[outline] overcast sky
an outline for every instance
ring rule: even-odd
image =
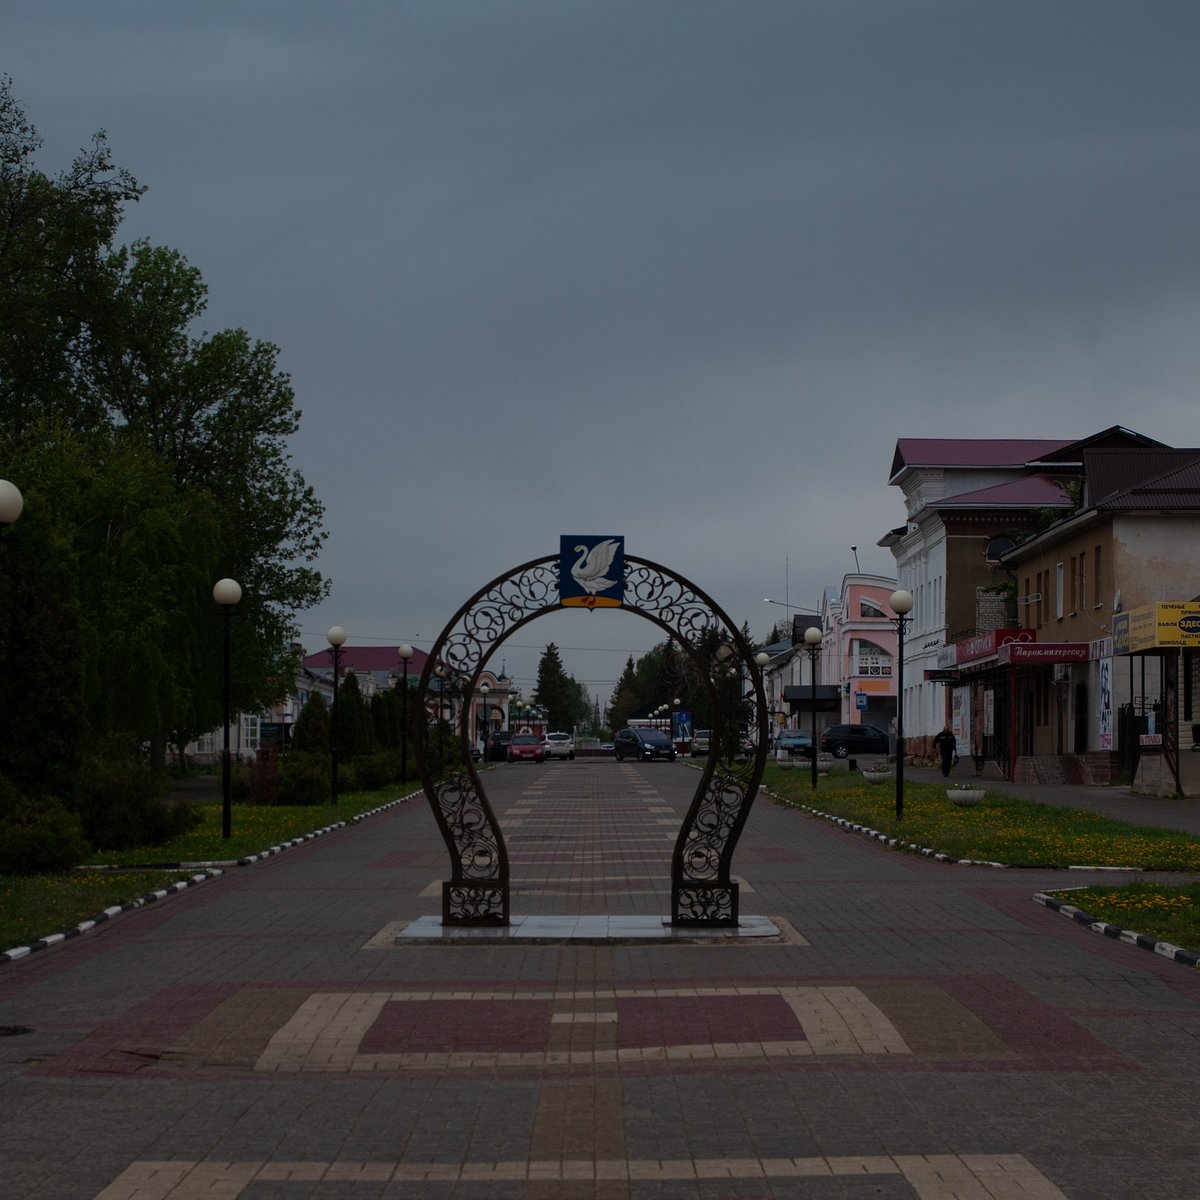
[[[330,601],[299,618],[308,650],[337,622],[358,642],[431,644],[452,614],[486,581],[557,549],[560,533],[623,533],[627,551],[685,574],[758,635],[785,613],[763,596],[812,607],[853,568],[891,575],[892,557],[875,542],[903,517],[900,493],[885,482],[898,437],[1080,437],[1118,423],[1175,446],[1200,445],[1200,5],[1194,0],[723,0],[395,0],[143,0],[7,0],[0,15],[0,64],[45,141],[39,165],[53,174],[102,127],[117,160],[149,188],[121,231],[181,250],[209,284],[208,330],[237,326],[278,345],[304,415],[293,458],[326,506],[329,535],[320,566],[333,583]],[[528,625],[496,657],[529,692],[541,647],[554,639],[569,670],[603,700],[626,658],[662,639],[654,626],[628,614],[569,612]]]

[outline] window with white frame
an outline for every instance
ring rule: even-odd
[[[242,750],[251,751],[256,751],[259,745],[260,725],[259,715],[241,714],[240,746]]]
[[[892,657],[878,645],[862,639],[854,639],[851,644],[851,661],[852,673],[859,676],[890,676],[892,672]]]

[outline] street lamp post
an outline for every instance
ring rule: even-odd
[[[413,655],[413,647],[408,644],[401,644],[398,649],[398,655],[403,665],[403,686],[401,710],[401,748],[402,752],[401,773],[401,784],[407,784],[407,768],[409,709],[408,672],[409,661]]]
[[[347,637],[346,629],[335,625],[327,631],[326,637],[332,649],[333,663],[333,694],[331,712],[330,745],[331,769],[331,802],[335,807],[338,802],[338,695],[340,660],[340,651]]]
[[[897,705],[896,728],[896,786],[895,809],[897,823],[903,820],[904,758],[904,651],[906,631],[910,622],[907,615],[913,608],[913,597],[910,592],[900,589],[892,593],[889,600],[894,615],[893,622],[898,633],[897,650]]]
[[[214,600],[220,607],[223,618],[223,719],[224,725],[222,763],[222,837],[227,841],[231,836],[231,807],[232,801],[231,782],[230,724],[231,712],[231,620],[234,610],[242,595],[242,589],[234,579],[224,578],[215,583],[212,592]]]
[[[817,717],[816,680],[817,665],[822,639],[822,631],[811,625],[804,633],[805,648],[809,656],[810,664],[811,738],[811,790],[816,791],[818,780],[817,751],[817,732],[816,727]]]

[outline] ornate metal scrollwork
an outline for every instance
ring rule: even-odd
[[[720,609],[694,585],[652,562],[625,556],[625,607],[659,625],[678,641],[699,680],[713,702],[715,744],[676,842],[672,863],[672,923],[736,926],[738,914],[737,885],[729,879],[732,855],[756,793],[766,756],[767,713],[760,675],[742,636]],[[448,769],[431,751],[427,721],[416,729],[415,753],[425,790],[451,858],[452,879],[443,884],[443,922],[450,924],[506,924],[509,919],[509,866],[504,840],[479,776],[466,753],[465,699],[456,719],[464,749],[462,764]],[[441,677],[434,695],[449,696],[470,696],[481,671],[500,642],[528,621],[559,608],[558,556],[528,562],[487,585],[460,609],[433,646],[417,689],[424,709],[434,679]],[[742,696],[741,685],[747,678],[753,686]]]

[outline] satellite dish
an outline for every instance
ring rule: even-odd
[[[1114,591],[1112,601],[1112,613],[1120,613],[1122,610],[1122,604],[1121,593],[1119,589]]]
[[[1014,548],[1016,544],[1012,538],[1001,535],[989,539],[984,552],[985,560],[989,563],[998,563],[1002,557]]]

